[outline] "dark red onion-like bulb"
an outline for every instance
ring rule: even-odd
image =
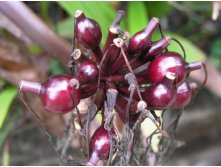
[[[70,83],[73,78],[72,76],[62,75],[57,75],[48,79],[46,82],[42,83],[38,83],[21,80],[19,87],[21,92],[31,93],[39,96],[43,104],[44,108],[48,111],[52,113],[60,114],[64,114],[74,109],[75,107],[74,102],[74,98],[76,99],[76,103],[77,105],[80,101],[81,97],[80,90],[78,89],[73,89],[73,88],[70,84]],[[74,95],[75,97],[72,96]]]
[[[130,40],[128,49],[129,53],[133,54],[134,53],[138,53],[143,51],[148,48],[148,47],[150,44],[151,38],[154,31],[157,27],[159,23],[159,19],[154,17],[154,18],[151,19],[149,23],[144,30],[137,32]]]
[[[184,60],[178,53],[172,52],[167,52],[163,53],[157,57],[152,61],[150,63],[147,69],[147,78],[148,82],[152,83],[156,83],[162,81],[167,72],[170,72],[175,73],[176,77],[177,77],[176,81],[177,85],[179,85],[184,82],[184,81],[186,77],[185,61]]]
[[[179,85],[183,83],[185,81],[187,73],[201,68],[202,67],[202,63],[200,62],[194,62],[187,64],[184,60],[178,53],[172,52],[166,52],[161,54],[153,60],[150,63],[147,69],[147,81],[150,83],[156,83],[161,81],[164,77],[167,72],[170,72],[175,73],[176,77],[177,77],[175,85]]]
[[[186,80],[184,83],[177,87],[176,94],[176,99],[174,103],[172,104],[171,108],[178,109],[183,108],[189,104],[191,102],[193,94],[197,87],[196,83],[188,83]]]
[[[104,127],[103,123],[94,133],[92,137],[91,138],[89,148],[89,160],[88,164],[94,166],[100,160],[107,160],[109,155],[110,149],[110,140],[108,132]],[[112,135],[116,135],[116,133],[113,128],[111,131]],[[115,143],[117,142],[115,141],[114,141]]]
[[[80,64],[78,68],[77,69],[77,78],[81,84],[90,83],[92,83],[97,82],[98,78],[99,72],[98,68],[96,64],[92,62],[85,62],[81,64]]]
[[[176,91],[173,85],[176,78],[175,74],[170,72],[167,72],[164,78],[161,82],[152,84],[150,87],[149,86],[143,94],[142,92],[142,96],[144,100],[147,104],[149,109],[158,110],[164,110],[171,106],[174,102],[176,97]]]
[[[75,36],[76,38],[85,48],[90,49],[93,51],[94,55],[96,58],[98,63],[100,63],[101,60],[103,55],[102,51],[99,45],[102,37],[101,29],[99,25],[95,20],[85,17],[84,13],[80,10],[77,10],[75,14],[76,22],[74,30],[75,32]]]
[[[92,19],[88,18],[86,18],[84,14],[81,10],[77,10],[75,14],[76,22],[74,30],[75,32],[75,37],[82,43],[85,48],[90,49],[94,49],[99,46],[101,39],[102,35],[100,27],[96,21]]]

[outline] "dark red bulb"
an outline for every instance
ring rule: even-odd
[[[100,27],[96,21],[92,19],[88,18],[86,18],[84,14],[81,10],[77,10],[75,14],[76,21],[74,30],[75,32],[75,36],[84,47],[88,49],[94,49],[98,47],[100,43],[102,36],[101,30]]]
[[[182,57],[178,53],[172,52],[166,52],[161,54],[153,60],[150,63],[147,69],[147,78],[146,78],[149,83],[156,83],[161,81],[164,77],[167,72],[171,72],[175,74],[177,78],[175,84],[177,86],[178,86],[184,82],[188,73],[195,70],[202,68],[203,64],[200,62],[196,62],[186,63]]]
[[[87,83],[92,83],[97,82],[99,74],[99,72],[98,68],[96,64],[92,62],[85,62],[81,64],[80,64],[78,68],[77,69],[77,78],[81,84],[81,85]]]
[[[165,77],[164,78],[161,82],[152,84],[150,87],[149,86],[143,94],[142,92],[142,96],[145,102],[146,102],[149,109],[158,110],[164,110],[171,106],[174,102],[176,97],[176,91],[174,87],[173,89],[173,85],[176,78],[174,74],[169,72],[167,72]]]
[[[148,47],[150,44],[151,38],[154,31],[157,27],[159,23],[159,19],[155,18],[152,18],[149,23],[144,30],[137,32],[130,40],[128,49],[129,53],[133,54],[134,53],[138,53],[143,51],[148,48]]]
[[[147,81],[151,83],[156,83],[162,81],[167,72],[170,72],[175,73],[176,77],[177,77],[176,81],[177,85],[179,85],[184,82],[184,81],[186,78],[186,71],[185,62],[183,58],[177,53],[173,52],[167,52],[163,53],[157,57],[152,61],[150,63],[147,69]]]
[[[186,107],[191,101],[192,100],[192,96],[197,87],[198,86],[194,83],[188,83],[186,80],[184,83],[177,87],[176,93],[176,97],[175,101],[172,105],[171,108],[178,109]]]
[[[110,148],[110,140],[108,132],[104,127],[103,123],[94,133],[92,137],[91,137],[89,149],[89,160],[88,164],[95,166],[94,165],[100,160],[107,160],[109,156]],[[116,133],[113,128],[111,131],[112,135],[116,135]],[[116,141],[113,142],[116,144]]]
[[[70,84],[70,80],[74,78],[72,76],[62,75],[57,75],[50,78],[45,82],[41,84],[39,83],[30,82],[26,81],[21,81],[20,84],[20,91],[23,92],[31,93],[35,94],[39,96],[42,102],[45,109],[51,113],[64,114],[74,109],[75,107],[74,102],[74,98],[76,99],[76,103],[77,105],[80,101],[81,97],[80,90],[78,89],[73,89],[73,88]]]

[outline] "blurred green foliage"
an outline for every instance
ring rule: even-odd
[[[73,32],[74,18],[73,16],[75,11],[79,9],[84,11],[85,15],[96,20],[100,24],[102,31],[103,35],[102,40],[102,44],[104,44],[108,32],[108,28],[114,18],[116,14],[116,10],[111,6],[109,2],[67,2],[61,1],[57,3],[72,17],[60,22],[58,25],[58,34],[68,36],[73,36]],[[166,2],[136,2],[130,1],[132,2],[121,2],[127,7],[125,11],[126,15],[124,20],[122,24],[123,24],[122,29],[126,24],[125,30],[129,31],[132,35],[138,31],[142,30],[148,23],[149,18],[149,13],[151,17],[160,17],[164,16],[170,12],[171,6]],[[200,61],[205,60],[205,53],[198,48],[192,43],[187,39],[177,34],[170,32],[165,32],[163,29],[164,34],[172,36],[180,41],[180,42],[184,47],[186,51],[187,59],[188,62],[200,60]],[[179,45],[178,46],[175,42],[171,42],[169,49],[171,51],[176,51],[182,55],[183,53]],[[158,40],[161,38],[159,31],[154,34],[153,39]],[[100,8],[102,5],[102,9]]]
[[[3,151],[2,161],[2,165],[5,166],[9,166],[10,162],[10,155],[9,151]]]
[[[0,93],[0,100],[2,103],[1,102],[0,113],[1,113],[0,120],[0,130],[2,127],[3,123],[5,119],[11,104],[13,100],[17,94],[18,90],[17,87],[13,86],[9,86],[7,87],[3,90]]]
[[[163,1],[147,1],[149,2],[145,2],[145,5],[147,9],[149,16],[154,17],[159,17],[157,18],[165,17],[171,10],[172,6],[167,3],[169,2]]]
[[[49,2],[45,1],[40,1],[40,6],[41,16],[46,23],[49,19]]]
[[[221,39],[217,39],[215,40],[211,43],[210,48],[211,54],[217,57],[221,58]]]
[[[140,2],[130,1],[132,2],[128,2],[127,9],[127,22],[128,28],[127,32],[128,30],[132,36],[133,35],[137,32],[143,29],[148,23],[149,18],[147,12],[147,10],[145,8],[144,2]]]

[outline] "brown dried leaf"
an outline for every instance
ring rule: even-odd
[[[65,126],[65,122],[63,117],[62,115],[58,115],[47,112],[44,108],[39,98],[36,96],[29,95],[26,99],[28,100],[28,104],[33,110],[41,119],[41,120],[46,126],[49,133],[58,137],[61,137],[63,135]],[[32,114],[33,120],[34,118]],[[30,114],[31,116],[31,113]]]
[[[0,66],[3,68],[7,70],[14,71],[20,70],[29,66],[30,66],[30,64],[27,59],[28,58],[23,56],[28,54],[27,53],[24,49],[21,48],[24,48],[24,46],[22,47],[20,44],[11,42],[6,40],[2,38],[0,38]]]
[[[32,81],[40,81],[44,80],[44,76],[45,76],[47,71],[46,70],[44,74],[42,70],[41,72],[37,66],[37,64],[38,60],[31,60],[34,59],[30,57],[26,47],[25,46],[21,41],[17,41],[16,39],[13,39],[13,42],[2,38],[0,38],[0,76],[1,76],[11,83],[17,85],[22,79]],[[40,68],[42,69],[40,70],[44,69],[46,68]],[[48,68],[45,69],[48,70]]]
[[[24,33],[21,29],[3,14],[0,11],[0,27],[5,29],[17,38],[22,40],[27,43],[31,43],[31,39],[25,34]]]

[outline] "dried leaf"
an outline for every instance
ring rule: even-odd
[[[0,11],[0,27],[5,29],[13,35],[19,39],[20,39],[27,43],[31,43],[31,39],[25,34],[24,34],[20,28],[9,19],[3,14]]]

